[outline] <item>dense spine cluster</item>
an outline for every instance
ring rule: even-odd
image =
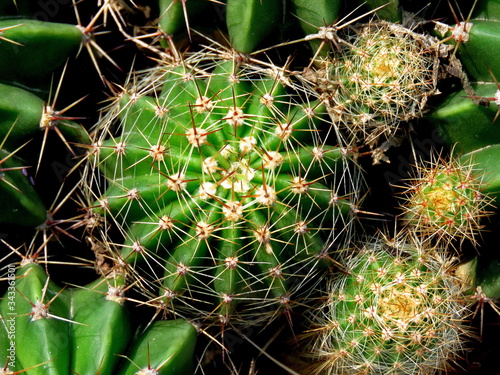
[[[410,180],[406,195],[404,209],[404,217],[410,230],[414,230],[424,238],[435,238],[446,243],[455,238],[474,240],[475,235],[481,230],[480,218],[488,215],[487,209],[491,204],[491,198],[482,193],[483,184],[480,172],[476,170],[472,163],[455,159],[448,161],[440,159],[427,165],[417,165],[416,177]]]
[[[346,274],[333,275],[327,284],[326,299],[320,308],[312,312],[312,329],[308,335],[311,343],[306,354],[316,360],[309,370],[316,374],[433,374],[448,368],[451,360],[457,356],[464,345],[464,338],[468,330],[464,322],[470,314],[467,298],[463,293],[459,279],[453,275],[450,264],[433,256],[417,240],[397,238],[391,241],[382,236],[369,239],[363,246],[345,261]]]
[[[322,97],[328,107],[328,111],[332,120],[340,130],[342,140],[345,144],[376,147],[380,144],[380,139],[385,140],[390,139],[396,135],[400,123],[422,116],[428,96],[435,94],[437,66],[435,54],[430,46],[431,40],[401,25],[383,21],[372,21],[366,24],[357,24],[334,28],[329,33],[326,27],[324,32],[315,36],[333,44],[331,53],[326,57],[318,58],[315,62],[316,68],[305,72],[304,77]]]

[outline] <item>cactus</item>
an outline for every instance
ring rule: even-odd
[[[89,148],[89,167],[97,166],[106,179],[107,191],[103,190],[100,176],[90,168],[87,172],[89,179],[86,196],[95,185],[97,198],[92,204],[93,212],[103,216],[109,225],[117,225],[124,238],[118,257],[138,268],[156,270],[151,281],[162,278],[161,295],[167,307],[179,300],[189,306],[202,294],[215,297],[215,305],[209,305],[208,315],[214,314],[227,323],[237,304],[246,302],[257,306],[274,306],[287,312],[294,285],[312,272],[317,264],[325,264],[324,257],[333,243],[348,234],[359,182],[349,173],[356,173],[343,150],[327,144],[325,139],[330,130],[322,118],[323,105],[316,102],[300,104],[292,94],[287,93],[283,83],[287,79],[281,72],[255,68],[241,60],[207,51],[188,55],[181,63],[160,65],[141,77],[130,79],[134,84],[118,97],[97,125],[94,142]],[[115,137],[106,139],[116,125]]]
[[[61,288],[48,278],[46,273],[42,266],[28,260],[17,271],[16,275],[17,281],[12,276],[13,287],[3,299],[0,305],[0,313],[4,319],[11,318],[9,326],[14,328],[15,340],[15,358],[14,362],[16,367],[11,370],[19,370],[31,368],[30,374],[61,374],[69,368],[70,362],[70,352],[66,350],[69,327],[68,317],[69,313],[69,305],[67,297],[63,292]],[[8,353],[7,348],[2,348],[2,357]]]
[[[470,303],[491,303],[498,297],[496,256],[482,250],[476,266],[465,272],[474,274],[473,291],[463,289],[447,256],[452,245],[467,240],[481,246],[483,222],[500,187],[496,164],[500,153],[494,124],[498,114],[497,62],[486,67],[484,56],[497,44],[496,29],[496,1],[480,1],[471,21],[445,27],[441,41],[427,34],[428,24],[407,22],[404,2],[392,1],[383,9],[379,0],[365,2],[371,14],[363,14],[354,6],[323,0],[235,0],[214,4],[208,0],[162,0],[140,3],[122,0],[77,3],[79,10],[91,6],[92,19],[86,27],[29,20],[40,6],[29,0],[8,0],[0,5],[0,54],[11,56],[0,64],[0,140],[0,189],[2,196],[0,219],[10,223],[20,206],[15,222],[48,231],[57,221],[45,217],[46,209],[23,170],[33,163],[25,141],[55,129],[71,152],[81,145],[89,152],[82,160],[83,178],[64,198],[65,204],[76,200],[85,211],[66,221],[87,231],[68,234],[87,239],[95,251],[99,279],[83,287],[59,287],[38,264],[19,269],[16,321],[27,322],[36,340],[21,339],[15,367],[7,365],[1,372],[81,374],[192,373],[195,327],[184,320],[158,320],[158,316],[200,318],[203,329],[216,325],[224,356],[233,350],[225,330],[233,328],[251,343],[255,336],[251,326],[284,316],[296,332],[306,313],[312,323],[306,346],[307,373],[432,373],[450,368],[469,334]],[[363,179],[356,161],[370,153],[373,162],[389,161],[388,148],[398,144],[407,120],[421,118],[428,109],[427,99],[436,93],[440,77],[458,75],[466,89],[447,95],[459,85],[444,86],[445,101],[430,117],[450,146],[452,159],[444,155],[416,165],[416,175],[408,182],[403,216],[405,238],[369,237],[360,249],[351,247],[352,240],[382,224],[376,220],[355,228]],[[97,29],[107,31],[115,46],[134,42],[141,49],[136,68],[151,67],[130,74],[125,83],[109,84],[115,77],[97,68],[112,94],[89,138],[83,128],[56,107],[57,97],[28,87],[35,83],[45,89],[54,72],[78,46],[96,55],[106,54],[93,41],[92,32]],[[7,347],[8,293],[0,304],[0,362]],[[44,297],[42,303],[53,317],[36,326],[28,319],[44,290],[53,298]],[[129,305],[140,303],[156,309],[155,317],[129,315]],[[30,243],[28,253],[38,255],[53,236],[45,237],[41,246],[26,233],[18,233]],[[56,359],[57,343],[45,339],[57,335],[68,344]],[[309,305],[318,288],[327,292],[322,305]],[[126,24],[148,14],[153,14],[146,26]],[[20,39],[23,29],[37,30],[29,43]],[[210,35],[210,45],[199,47],[200,32]],[[70,245],[61,257],[81,256]],[[234,362],[232,372],[246,372],[241,362]],[[39,164],[46,168],[50,160],[35,154]],[[387,170],[377,166],[366,168],[372,174]],[[418,137],[428,129],[415,122]],[[469,78],[487,80],[466,86]],[[368,282],[380,284],[380,291],[369,287]],[[13,18],[17,6],[24,18]],[[461,69],[457,55],[463,60],[467,75]],[[58,261],[60,255],[49,251],[48,256]],[[375,13],[386,20],[368,20]],[[75,95],[81,86],[68,86]],[[58,40],[53,33],[59,30],[64,35]],[[405,167],[392,163],[398,173]],[[19,252],[17,242],[9,255]],[[468,253],[453,253],[464,260]],[[156,53],[150,62],[142,57]],[[220,19],[208,20],[216,11]],[[377,193],[369,199],[385,199]]]
[[[470,95],[465,89],[460,90],[451,94],[436,108],[431,112],[427,118],[438,131],[440,139],[450,148],[453,148],[457,154],[465,154],[492,144],[496,144],[500,143],[498,128],[496,123],[498,110],[497,96],[499,96],[499,90],[495,82],[487,82],[479,84],[473,83],[472,87],[475,92],[474,96],[469,100],[463,100]]]
[[[306,336],[310,344],[304,354],[312,360],[308,373],[315,374],[432,374],[451,368],[450,361],[457,358],[464,347],[466,338],[470,333],[466,322],[471,312],[458,279],[452,274],[449,262],[432,256],[416,238],[402,238],[388,239],[384,235],[369,239],[344,262],[346,273],[332,276],[327,283],[323,305],[311,311],[312,329]]]
[[[49,82],[55,69],[63,65],[68,56],[77,51],[86,36],[78,26],[73,25],[27,19],[12,18],[12,19],[0,19],[0,33],[1,37],[0,52],[3,56],[10,56],[1,60],[0,65],[0,80],[12,82],[25,86],[36,88]],[[40,87],[47,90],[47,86]]]
[[[488,11],[486,6],[479,6],[476,11],[485,18],[471,18],[472,10],[467,19],[450,26],[436,21],[435,31],[442,39],[450,44],[455,46],[456,51],[468,74],[469,78],[475,81],[485,81],[489,80],[491,70],[496,75],[500,74],[500,66],[494,55],[492,46],[496,45],[500,42],[499,35],[498,15],[496,11]],[[482,3],[487,4],[488,0]]]
[[[33,180],[28,177],[27,171],[33,167],[33,176],[38,172],[49,131],[55,131],[74,156],[75,154],[69,142],[88,142],[88,136],[82,126],[74,122],[74,118],[65,116],[65,111],[71,108],[75,103],[59,111],[55,106],[61,83],[57,87],[56,93],[50,92],[55,73],[61,69],[67,59],[77,53],[79,47],[85,45],[92,36],[90,31],[73,24],[43,21],[28,18],[28,14],[36,13],[35,7],[25,1],[18,4],[9,4],[0,10],[0,53],[3,57],[0,63],[0,151],[3,165],[1,190],[3,194],[0,219],[2,223],[21,225],[45,230],[48,215],[46,205],[33,185]],[[35,152],[29,143],[38,137],[42,133],[41,152]],[[15,8],[10,5],[19,5],[19,11],[23,11],[23,16],[12,14]],[[34,160],[33,155],[39,156]]]
[[[137,374],[136,365],[142,373],[161,374],[191,374],[195,364],[193,356],[197,332],[195,327],[185,320],[157,321],[147,328],[139,326],[135,335],[131,335],[132,322],[124,306],[126,298],[123,276],[113,272],[83,287],[62,288],[52,281],[43,267],[34,259],[26,258],[16,272],[10,268],[8,276],[9,286],[0,304],[0,315],[2,323],[0,327],[0,359],[5,366],[0,370],[0,374],[26,373],[30,375],[66,375],[70,373],[87,374]],[[163,337],[172,337],[168,341]]]
[[[46,208],[44,204],[28,178],[26,172],[26,165],[23,160],[15,156],[15,154],[0,148],[0,190],[2,198],[0,205],[0,222],[5,223],[11,223],[24,226],[35,227],[45,222],[46,218]]]
[[[451,156],[449,162],[441,157],[435,157],[433,161],[423,164],[418,164],[416,168],[415,177],[410,179],[405,195],[404,213],[403,215],[409,230],[417,232],[423,238],[429,239],[431,238],[448,243],[454,239],[463,239],[473,240],[482,227],[480,223],[481,218],[492,213],[486,210],[491,207],[492,198],[482,193],[485,185],[482,177],[483,173],[475,168],[471,161],[463,158],[459,159]]]
[[[367,145],[374,148],[382,143],[380,139],[390,140],[396,136],[400,123],[422,116],[428,97],[436,93],[436,75],[438,67],[436,63],[436,53],[431,46],[432,42],[426,36],[397,24],[384,21],[370,21],[369,23],[340,25],[333,27],[329,34],[315,36],[332,42],[334,52],[325,58],[317,58],[316,67],[305,71],[303,77],[328,105],[328,110],[333,122],[337,124],[343,144],[351,146],[362,146]],[[384,159],[383,155],[374,155],[374,162]]]
[[[317,0],[313,1],[295,0],[276,1],[268,0],[227,0],[218,13],[224,22],[220,25],[216,24],[217,20],[212,20],[213,28],[218,27],[227,33],[227,40],[233,49],[241,53],[248,54],[253,53],[259,48],[266,48],[273,44],[269,40],[279,43],[284,40],[274,37],[280,34],[280,27],[291,30],[300,29],[306,34],[310,34],[325,26],[332,24],[338,16],[341,3],[337,0]],[[210,5],[210,0],[158,0],[159,13],[160,15],[158,24],[161,31],[169,36],[178,36],[186,27],[189,38],[192,38],[193,19],[201,19],[200,14],[207,16],[219,2],[214,2]],[[320,46],[316,41],[311,41],[312,47],[315,51]]]

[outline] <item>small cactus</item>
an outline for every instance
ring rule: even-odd
[[[326,58],[318,58],[315,62],[317,67],[306,72],[304,77],[312,83],[315,90],[319,92],[328,105],[328,111],[333,121],[341,129],[344,142],[349,145],[363,145],[378,146],[380,138],[389,139],[395,136],[400,123],[421,116],[428,97],[436,93],[436,53],[431,46],[430,39],[398,24],[382,21],[372,21],[366,24],[338,25],[337,30],[333,27],[331,32],[319,37],[325,38],[335,45],[333,54]]]
[[[470,311],[458,280],[453,274],[448,262],[435,258],[415,239],[396,239],[390,240],[382,235],[368,240],[361,248],[345,261],[346,273],[332,276],[328,283],[324,303],[317,309],[312,310],[312,328],[305,336],[311,341],[305,356],[313,359],[308,374],[433,374],[449,368],[449,361],[457,356],[464,345],[464,338],[469,330],[465,323]]]
[[[484,186],[480,171],[475,169],[474,165],[469,161],[452,158],[448,161],[440,157],[433,161],[416,165],[416,176],[408,183],[404,207],[404,218],[409,229],[415,231],[425,238],[434,238],[448,242],[454,239],[465,239],[474,240],[475,236],[482,228],[480,221],[481,218],[491,213],[486,210],[491,204],[491,198],[481,192]]]

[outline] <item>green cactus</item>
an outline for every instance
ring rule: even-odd
[[[333,24],[339,13],[341,2],[337,0],[285,0],[281,1],[269,0],[228,0],[224,2],[214,2],[210,5],[210,0],[158,0],[159,11],[160,15],[158,24],[161,31],[169,36],[177,36],[186,28],[190,38],[194,19],[199,21],[201,14],[208,15],[215,4],[224,5],[219,12],[224,13],[222,25],[217,25],[215,20],[211,20],[214,24],[226,32],[228,41],[232,48],[241,53],[254,53],[258,48],[270,46],[264,42],[268,38],[279,43],[280,39],[273,34],[280,34],[280,27],[293,29],[299,27],[305,34],[313,34],[323,27]],[[315,51],[321,44],[314,40],[310,42]],[[284,26],[292,23],[292,27]]]
[[[317,59],[315,68],[306,70],[303,77],[327,103],[330,116],[339,129],[344,144],[361,146],[368,145],[373,148],[380,145],[381,140],[390,140],[395,137],[400,123],[422,116],[428,96],[436,94],[436,52],[432,49],[428,38],[400,25],[384,21],[372,21],[368,23],[339,25],[332,29],[330,37],[318,35],[317,38],[326,38],[334,45],[333,52],[328,57]],[[374,155],[374,161],[378,162],[384,155]]]
[[[40,197],[31,183],[26,173],[27,166],[25,162],[12,153],[0,148],[0,193],[2,197],[0,204],[0,223],[11,223],[31,227],[35,227],[45,222],[46,218],[46,208]]]
[[[311,312],[312,327],[310,333],[306,335],[309,345],[304,355],[312,361],[308,374],[433,374],[451,367],[451,360],[456,359],[465,345],[466,336],[470,333],[466,323],[471,312],[457,277],[453,276],[448,261],[434,258],[416,239],[397,237],[393,239],[380,236],[368,240],[344,262],[346,273],[332,276],[327,283],[324,303]]]
[[[496,1],[482,1],[472,21],[445,28],[441,41],[408,24],[398,0],[379,10],[380,0],[369,0],[366,5],[385,21],[371,21],[356,8],[336,0],[228,0],[215,6],[208,0],[159,0],[142,4],[126,0],[100,1],[90,6],[93,17],[88,27],[46,23],[27,19],[39,8],[30,0],[8,0],[0,5],[0,54],[11,57],[0,62],[0,191],[4,198],[0,204],[0,219],[12,224],[15,211],[17,224],[36,226],[46,221],[46,209],[22,170],[28,163],[16,157],[30,155],[22,145],[39,132],[57,131],[72,151],[84,143],[88,153],[80,186],[62,199],[78,201],[86,210],[72,228],[86,227],[87,240],[107,253],[95,255],[100,278],[87,286],[62,288],[49,280],[42,266],[29,264],[19,270],[16,319],[36,340],[22,339],[14,368],[3,357],[10,345],[7,330],[9,293],[0,304],[0,360],[8,364],[0,373],[157,374],[192,374],[196,329],[184,320],[155,321],[157,316],[201,318],[202,325],[218,324],[222,350],[232,351],[223,339],[226,329],[238,324],[266,323],[283,313],[290,323],[302,322],[305,309],[312,323],[305,355],[310,364],[305,373],[331,374],[432,373],[448,369],[465,344],[471,302],[492,301],[499,296],[496,255],[481,253],[475,267],[474,295],[463,289],[449,261],[441,259],[455,242],[470,239],[480,246],[481,219],[499,191],[497,161],[500,156],[495,120],[498,116],[497,62],[489,55],[496,44]],[[352,249],[351,242],[361,232],[354,226],[362,183],[355,159],[371,153],[374,163],[388,159],[383,153],[398,143],[405,121],[422,117],[442,75],[484,80],[451,95],[430,116],[453,151],[451,162],[444,157],[419,164],[405,194],[405,239],[368,238],[360,249]],[[114,95],[91,131],[91,138],[42,92],[29,86],[42,82],[42,88],[75,48],[86,47],[95,54],[106,54],[92,40],[92,30],[117,31],[116,45],[133,41],[159,65],[130,75],[124,84],[109,85]],[[138,302],[158,309],[147,331],[142,324],[136,332],[127,306]],[[328,290],[322,306],[309,306],[305,297],[317,296],[316,286]],[[126,24],[143,11],[146,18],[150,9],[154,19],[144,27]],[[29,321],[38,302],[49,319],[40,324]],[[199,47],[200,32],[208,34],[217,44]],[[35,240],[28,239],[31,253],[39,254],[48,241],[36,249]],[[208,23],[214,12],[227,10],[226,16]],[[19,39],[27,29],[36,31],[29,41]],[[110,268],[123,268],[123,275],[106,274]],[[68,343],[61,352],[53,335]],[[259,61],[259,48],[266,48],[266,62]],[[468,75],[463,74],[456,56],[462,58]],[[136,67],[151,66],[140,57]],[[371,231],[372,220],[360,229]],[[17,6],[24,18],[14,18]],[[185,38],[184,24],[191,38]]]
[[[0,304],[0,316],[2,323],[0,330],[0,359],[5,366],[0,371],[3,375],[25,373],[29,375],[66,375],[71,373],[86,374],[137,374],[136,365],[146,374],[191,374],[195,365],[193,356],[197,333],[196,328],[186,320],[156,321],[148,329],[140,326],[135,335],[131,336],[133,322],[124,305],[126,300],[124,278],[118,273],[112,272],[84,287],[61,288],[52,281],[43,267],[34,260],[25,259],[16,272],[14,268],[8,270],[8,288]]]
[[[497,119],[499,99],[497,98],[500,92],[495,82],[479,83],[475,83],[471,85],[475,92],[475,96],[469,99],[463,99],[469,97],[469,93],[464,89],[460,90],[449,95],[438,107],[433,110],[427,118],[438,131],[439,137],[446,146],[454,149],[456,153],[461,154],[467,153],[486,146],[500,143]]]
[[[47,88],[54,70],[63,65],[69,56],[77,51],[87,36],[82,29],[74,25],[40,21],[28,19],[11,18],[13,19],[0,19],[0,55],[9,57],[0,60],[0,81],[7,81],[26,86]]]
[[[489,81],[491,77],[491,72],[500,77],[500,65],[495,57],[493,46],[498,45],[500,41],[499,33],[500,27],[497,16],[490,14],[491,19],[469,19],[452,26],[440,23],[436,23],[436,32],[442,39],[450,44],[455,46],[457,54],[466,70],[470,79],[476,81]]]
[[[2,4],[0,11],[0,54],[2,58],[0,64],[0,151],[2,155],[2,183],[0,187],[2,194],[0,221],[6,223],[41,228],[47,219],[46,204],[41,198],[26,174],[27,168],[32,168],[34,176],[39,169],[48,132],[54,130],[74,155],[69,142],[88,142],[88,137],[83,127],[64,115],[65,111],[71,107],[58,111],[55,107],[59,86],[54,97],[53,92],[49,93],[55,73],[62,69],[65,61],[76,53],[91,35],[87,30],[71,24],[43,21],[27,18],[30,13],[35,12],[35,6],[26,2],[19,2],[19,11],[23,11],[23,18],[13,15],[13,4]],[[42,150],[37,153],[28,143],[37,138],[43,133]]]
[[[26,260],[16,273],[16,278],[13,282],[13,287],[9,289],[0,304],[0,313],[3,319],[10,319],[9,327],[14,328],[15,356],[14,363],[16,367],[10,370],[30,369],[29,374],[48,374],[52,375],[66,373],[70,365],[70,353],[67,349],[69,342],[68,338],[69,328],[69,305],[67,295],[63,293],[61,288],[48,277],[43,267],[37,263]],[[2,348],[2,358],[6,355],[8,349]]]
[[[287,78],[280,72],[256,68],[232,57],[203,51],[187,57],[181,63],[160,65],[145,75],[131,80],[136,83],[119,96],[97,125],[94,142],[89,151],[87,197],[95,186],[96,200],[91,204],[93,212],[103,216],[109,225],[117,226],[123,236],[119,257],[136,267],[141,278],[155,270],[151,281],[161,279],[160,292],[166,305],[191,304],[202,294],[215,297],[215,305],[208,304],[208,312],[226,323],[239,303],[248,303],[288,310],[288,303],[297,283],[314,270],[316,264],[324,264],[330,246],[350,234],[349,225],[353,218],[359,181],[355,179],[355,169],[343,150],[324,143],[330,127],[321,119],[325,108],[318,102],[300,104],[284,85]],[[105,177],[106,185],[101,184],[102,178],[92,167],[98,167]],[[114,126],[116,137],[108,138]]]
[[[492,213],[487,211],[491,206],[492,198],[482,192],[485,186],[482,178],[483,174],[480,170],[476,170],[471,161],[463,158],[458,159],[452,156],[448,161],[441,157],[437,157],[432,161],[425,164],[417,164],[415,175],[407,184],[407,189],[405,193],[405,202],[403,206],[403,216],[409,230],[417,232],[423,238],[431,238],[448,243],[454,239],[466,239],[474,241],[476,236],[481,229],[480,219]]]

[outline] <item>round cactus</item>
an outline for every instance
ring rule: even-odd
[[[168,307],[208,310],[208,314],[218,316],[221,322],[226,323],[238,304],[245,303],[260,308],[258,316],[264,316],[264,310],[288,309],[293,292],[313,271],[316,265],[324,262],[333,243],[348,234],[359,182],[344,150],[325,143],[331,130],[321,118],[325,111],[320,102],[299,103],[299,98],[286,91],[287,78],[277,69],[254,67],[238,55],[202,51],[186,56],[182,62],[166,63],[131,79],[131,83],[107,110],[96,128],[94,145],[90,146],[87,194],[94,188],[93,213],[102,215],[106,222],[121,231],[119,261],[131,264],[141,284],[160,287],[160,295],[152,298],[156,304]],[[100,174],[92,170],[95,165],[103,175],[107,184],[102,184]]]
[[[326,101],[331,118],[342,129],[342,137],[348,145],[363,145],[378,146],[380,138],[389,139],[395,135],[400,123],[421,116],[428,97],[436,92],[437,52],[430,45],[430,38],[402,26],[384,21],[373,21],[366,24],[355,24],[338,28],[317,36],[329,40],[335,45],[334,52],[326,58],[317,58],[316,68],[306,71],[304,76],[322,96]]]
[[[309,374],[433,374],[448,367],[449,360],[459,354],[468,330],[465,323],[470,311],[457,277],[452,274],[449,264],[424,254],[428,253],[417,240],[389,239],[383,237],[371,239],[357,252],[345,261],[346,273],[333,276],[328,283],[326,300],[317,310],[313,310],[312,322],[313,328],[306,337],[312,338],[306,355],[313,360]]]
[[[456,160],[452,157],[449,161],[439,158],[424,165],[416,165],[416,175],[409,183],[406,193],[404,209],[404,217],[410,230],[414,230],[424,236],[448,242],[455,238],[474,240],[475,236],[481,228],[480,218],[489,214],[486,210],[491,203],[491,198],[481,192],[484,185],[482,181],[482,174],[474,169],[474,165],[470,162]]]

